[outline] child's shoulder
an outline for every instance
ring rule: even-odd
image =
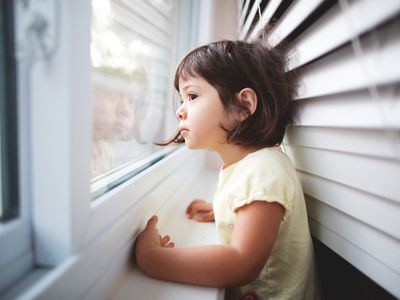
[[[250,168],[248,167],[261,168],[265,167],[272,168],[274,167],[279,168],[286,168],[292,166],[289,157],[278,147],[270,147],[266,148],[263,148],[252,153],[245,157],[246,158],[242,161],[241,168]]]
[[[236,176],[242,177],[278,177],[290,178],[293,179],[297,177],[295,168],[287,154],[281,151],[279,147],[275,147],[273,148],[264,148],[250,154],[245,157],[240,163],[235,170]]]
[[[234,170],[230,179],[226,181],[230,183],[230,190],[232,195],[241,195],[240,199],[249,197],[256,194],[258,198],[261,194],[266,199],[287,199],[284,201],[292,201],[294,199],[298,182],[296,171],[290,161],[288,156],[278,148],[264,148],[246,156]],[[287,202],[285,207],[289,207],[289,202]]]

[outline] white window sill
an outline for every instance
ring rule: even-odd
[[[165,224],[160,224],[159,229],[161,234],[169,234],[177,247],[184,247],[197,246],[209,244],[218,244],[219,240],[216,232],[215,223],[200,223],[186,218],[185,210],[190,201],[196,198],[200,198],[211,201],[215,190],[218,177],[218,171],[213,168],[204,168],[198,174],[186,191],[179,195],[183,200],[174,207],[170,208],[174,211]],[[147,277],[136,268],[128,273],[118,289],[113,295],[112,300],[123,300],[131,298],[146,300],[151,300],[164,299],[162,300],[189,299],[194,300],[198,299],[221,300],[224,298],[224,290],[190,285],[167,282],[154,279]]]
[[[189,299],[194,300],[199,299],[222,300],[224,296],[224,291],[219,289],[167,282],[154,279],[147,277],[136,268],[130,271],[117,291],[112,298],[112,300],[122,300],[129,299],[133,294],[135,299],[147,300],[151,300],[164,299],[162,300]],[[183,205],[177,209],[168,222],[160,231],[164,234],[168,233],[176,244],[184,247],[219,243],[217,237],[214,223],[198,223],[194,221],[186,219],[184,210],[186,202],[181,204]]]

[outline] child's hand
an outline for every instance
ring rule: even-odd
[[[188,216],[189,219],[194,219],[199,222],[209,222],[214,221],[214,214],[212,204],[201,199],[194,199],[189,205],[187,208],[186,212]]]
[[[137,263],[142,270],[145,268],[146,262],[147,260],[151,259],[151,255],[152,251],[158,248],[172,248],[175,246],[173,242],[170,242],[170,237],[167,235],[163,237],[158,233],[157,224],[158,220],[157,216],[153,216],[148,220],[146,227],[138,236],[136,240],[135,250],[136,252],[136,259]]]

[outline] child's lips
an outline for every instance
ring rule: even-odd
[[[180,133],[182,136],[188,133],[190,131],[188,129],[184,127],[180,127],[179,129]]]

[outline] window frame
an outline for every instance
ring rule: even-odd
[[[28,191],[28,161],[27,156],[28,152],[26,131],[25,131],[27,123],[25,118],[24,104],[20,96],[21,92],[21,87],[18,83],[22,77],[20,71],[15,69],[18,68],[14,53],[14,41],[17,37],[17,31],[16,22],[14,18],[15,7],[13,1],[8,0],[1,3],[5,12],[6,22],[5,26],[6,38],[9,43],[6,50],[8,57],[8,67],[12,74],[7,74],[8,80],[15,81],[7,84],[12,89],[6,92],[16,103],[14,107],[16,115],[14,120],[15,132],[11,132],[16,140],[11,142],[17,147],[17,151],[11,163],[18,170],[11,180],[17,181],[12,184],[12,195],[17,198],[18,204],[15,211],[0,222],[0,286],[1,291],[28,272],[33,263],[33,255],[31,245],[32,242],[30,230],[30,223],[28,201],[28,194],[23,191]]]
[[[29,9],[25,9],[20,0],[15,19],[18,42],[22,48],[18,52],[18,94],[20,129],[20,168],[21,216],[6,229],[0,228],[0,245],[5,245],[10,253],[25,246],[24,266],[18,276],[11,277],[9,283],[18,282],[15,287],[6,294],[11,295],[24,293],[45,277],[39,287],[27,292],[29,296],[63,290],[61,278],[67,278],[69,283],[79,277],[85,264],[92,264],[94,259],[106,254],[97,245],[105,240],[117,240],[121,235],[110,237],[109,229],[114,226],[125,212],[134,206],[139,198],[150,191],[179,167],[185,164],[185,171],[193,164],[192,155],[183,148],[174,151],[152,166],[105,194],[95,201],[91,201],[90,180],[90,156],[92,108],[90,103],[91,93],[91,66],[90,53],[91,31],[91,1],[58,1],[46,0],[41,2],[31,2]],[[44,57],[28,48],[25,34],[32,11],[46,17],[51,31],[56,35],[54,56]],[[190,14],[196,13],[200,4],[195,1],[177,1],[179,18],[178,23],[182,22],[191,26],[176,26],[176,62],[181,54],[199,43],[192,35],[199,27],[200,18],[191,19]],[[89,278],[80,283],[75,292],[83,295],[94,279]],[[139,217],[144,211],[155,214],[154,207],[142,208],[133,213]],[[171,130],[176,122],[172,113],[171,118],[166,121],[167,128]],[[10,257],[8,261],[10,268],[17,270],[18,264]],[[57,19],[54,9],[61,11],[62,15]],[[25,274],[29,274],[24,281],[17,282]],[[172,101],[172,85],[168,101]],[[177,187],[182,183],[171,179]],[[205,7],[212,8],[209,0]],[[33,52],[37,57],[28,57]]]

